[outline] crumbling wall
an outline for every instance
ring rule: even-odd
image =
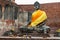
[[[46,12],[48,17],[47,25],[51,26],[52,27],[59,27],[60,26],[59,22],[60,24],[60,3],[48,3],[46,4],[41,4],[40,9]],[[27,11],[34,11],[34,6],[32,5],[19,5],[20,8],[24,11],[24,10]]]
[[[48,17],[47,22],[46,24],[51,27],[53,27],[51,29],[53,30],[50,32],[54,32],[55,30],[60,28],[60,3],[48,3],[46,4],[41,4],[40,7],[41,10],[45,11]],[[19,6],[22,10],[22,11],[26,10],[24,11],[31,11],[29,12],[34,11],[34,6],[32,5],[19,5]]]

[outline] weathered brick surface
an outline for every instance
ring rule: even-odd
[[[52,28],[52,26],[57,27],[59,27],[60,26],[59,22],[60,24],[60,3],[50,3],[46,4],[41,4],[41,5],[40,9],[46,12],[48,17],[47,25],[51,26]],[[34,6],[32,5],[19,5],[22,10],[25,11],[33,11],[34,10]]]

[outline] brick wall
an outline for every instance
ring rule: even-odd
[[[41,4],[41,5],[40,9],[45,11],[47,14],[48,18],[47,25],[51,26],[52,27],[59,27],[60,25],[60,3],[49,3],[47,4]],[[34,10],[34,6],[32,5],[19,5],[19,6],[22,10],[22,11],[26,10],[24,11],[33,11]]]

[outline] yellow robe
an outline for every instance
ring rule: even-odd
[[[37,10],[32,13],[32,17],[30,27],[33,27],[37,25],[47,19],[47,16],[45,12],[40,10]]]

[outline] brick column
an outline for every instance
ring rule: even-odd
[[[2,20],[4,20],[4,9],[5,9],[3,5],[2,7]]]

